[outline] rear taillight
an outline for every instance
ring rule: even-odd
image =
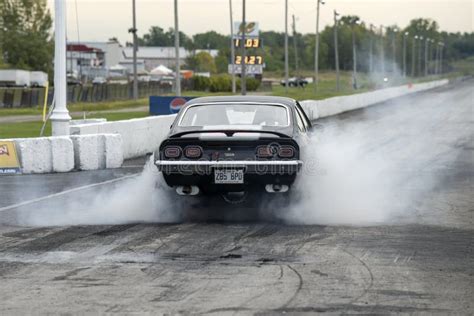
[[[269,158],[273,157],[273,155],[272,148],[269,146],[260,146],[258,147],[257,148],[257,157],[260,158]]]
[[[202,148],[198,146],[188,146],[184,149],[184,153],[185,157],[190,158],[200,158],[202,155]]]
[[[177,146],[166,146],[164,150],[164,156],[167,158],[179,158],[181,155],[181,148]]]
[[[281,146],[278,151],[278,156],[281,158],[293,158],[295,155],[295,149],[291,146]]]

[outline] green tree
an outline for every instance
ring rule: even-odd
[[[215,59],[216,68],[218,73],[227,73],[228,71],[228,65],[231,58],[230,48],[222,48],[224,49],[220,49],[218,54]]]
[[[39,70],[47,72],[51,72],[53,55],[53,45],[51,39],[51,33],[52,19],[45,0],[0,0],[2,10],[0,14],[3,27],[0,32],[1,45],[0,46],[3,51],[4,62],[8,63],[12,67],[34,70]]]
[[[193,36],[193,40],[194,48],[199,49],[221,49],[225,47],[230,45],[230,37],[222,35],[214,31],[209,31],[204,33],[200,33]]]
[[[216,65],[214,59],[208,52],[202,51],[194,55],[196,68],[194,69],[198,72],[206,72],[215,73],[217,72]]]
[[[138,38],[138,46],[156,46],[165,47],[174,46],[175,36],[173,28],[170,28],[165,32],[163,28],[156,26],[152,26],[147,33],[142,36],[144,37]],[[179,34],[180,41],[180,45],[188,49],[192,48],[192,40],[184,33],[180,31]]]

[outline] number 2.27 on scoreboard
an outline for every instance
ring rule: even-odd
[[[245,64],[250,65],[262,65],[263,63],[263,58],[262,56],[254,55],[250,55],[245,57]],[[242,56],[238,55],[239,56],[235,56],[235,64],[239,65],[242,64]]]

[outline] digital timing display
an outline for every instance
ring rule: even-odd
[[[263,63],[263,58],[262,56],[254,55],[250,55],[245,57],[245,64],[250,65],[262,65]],[[235,64],[239,65],[242,64],[242,56],[238,55],[239,56],[235,56]]]
[[[260,48],[261,46],[261,42],[259,38],[246,38],[245,41],[245,48]],[[234,44],[236,48],[241,47],[241,44],[242,40],[237,38],[238,39],[234,39]]]

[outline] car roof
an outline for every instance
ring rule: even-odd
[[[226,102],[240,102],[261,103],[273,103],[286,105],[294,108],[296,101],[293,99],[284,97],[268,96],[258,96],[250,95],[248,96],[217,96],[201,97],[193,99],[187,102],[184,106],[185,107],[195,104],[207,103]]]

